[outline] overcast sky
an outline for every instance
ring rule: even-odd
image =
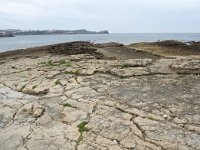
[[[102,30],[106,29],[114,33],[124,33],[159,32],[200,32],[200,0],[0,0],[0,28],[3,29],[11,28],[28,29],[77,29],[98,30]]]

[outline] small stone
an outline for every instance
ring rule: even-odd
[[[29,103],[25,105],[19,110],[18,114],[27,113],[29,114],[33,112],[30,111],[32,111],[33,105],[32,103]]]
[[[137,144],[133,137],[127,137],[123,139],[120,143],[123,147],[131,149],[135,148]]]
[[[52,120],[50,116],[46,113],[45,114],[41,116],[38,120],[38,123],[42,125],[44,125],[50,123]]]
[[[164,113],[163,118],[167,119],[168,117],[169,116],[165,114]]]
[[[44,107],[37,103],[33,104],[33,106],[32,113],[34,117],[40,117],[45,110],[45,108]]]
[[[35,110],[34,108],[33,115],[34,117],[38,117],[41,116],[44,110],[44,108],[36,108]]]
[[[96,68],[92,67],[88,68],[87,67],[86,74],[89,75],[93,75],[95,72]]]
[[[175,123],[179,124],[183,124],[187,122],[187,120],[185,119],[181,119],[177,117],[175,117],[174,120]]]
[[[62,118],[63,122],[72,123],[77,122],[81,122],[86,120],[87,118],[87,113],[81,110],[78,110],[74,108],[66,107],[65,107],[63,112],[62,113]]]
[[[77,83],[76,79],[75,78],[71,78],[67,81],[70,83]]]

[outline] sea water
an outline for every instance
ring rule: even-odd
[[[12,50],[21,49],[39,46],[48,45],[57,43],[61,43],[75,41],[88,41],[94,43],[119,42],[117,43],[128,44],[140,42],[153,42],[165,40],[176,40],[184,42],[193,41],[200,41],[200,33],[112,33],[110,34],[99,34],[71,35],[29,35],[19,36],[4,38],[0,38],[0,52],[3,52]]]

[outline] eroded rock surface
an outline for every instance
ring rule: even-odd
[[[78,149],[83,150],[113,150],[124,150],[133,149],[140,150],[149,149],[162,150],[166,149],[183,150],[196,150],[200,148],[200,59],[190,59],[186,58],[174,59],[170,59],[162,58],[157,60],[149,59],[109,60],[98,59],[90,54],[78,54],[76,55],[56,55],[52,56],[48,55],[37,58],[23,58],[15,60],[10,60],[0,65],[0,149],[5,150],[67,150],[65,149],[74,150]]]

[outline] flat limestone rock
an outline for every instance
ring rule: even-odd
[[[120,51],[114,55],[121,58],[119,59],[104,57],[96,52],[91,47],[85,52],[78,46],[78,52],[72,51],[73,47],[68,52],[74,55],[54,55],[40,51],[43,54],[38,55],[36,51],[32,52],[34,57],[23,57],[19,54],[6,56],[15,59],[0,63],[0,149],[5,150],[38,150],[42,149],[47,150],[85,150],[89,149],[94,150],[125,150],[134,149],[139,150],[150,149],[161,150],[165,149],[178,150],[192,150],[200,149],[200,91],[199,58],[190,56],[169,58],[154,56],[151,54],[144,54],[128,48],[122,45],[120,47],[114,44],[108,48],[107,45],[95,47],[100,51],[110,53]],[[121,57],[122,50],[126,50],[125,54]],[[121,59],[129,55],[128,59]],[[54,51],[60,51],[56,47]],[[63,52],[67,51],[62,47]]]
[[[183,60],[178,60],[173,63],[170,67],[176,71],[177,73],[184,74],[200,74],[200,60],[196,59],[191,59],[193,60],[189,59],[190,60],[186,59],[181,59]]]

